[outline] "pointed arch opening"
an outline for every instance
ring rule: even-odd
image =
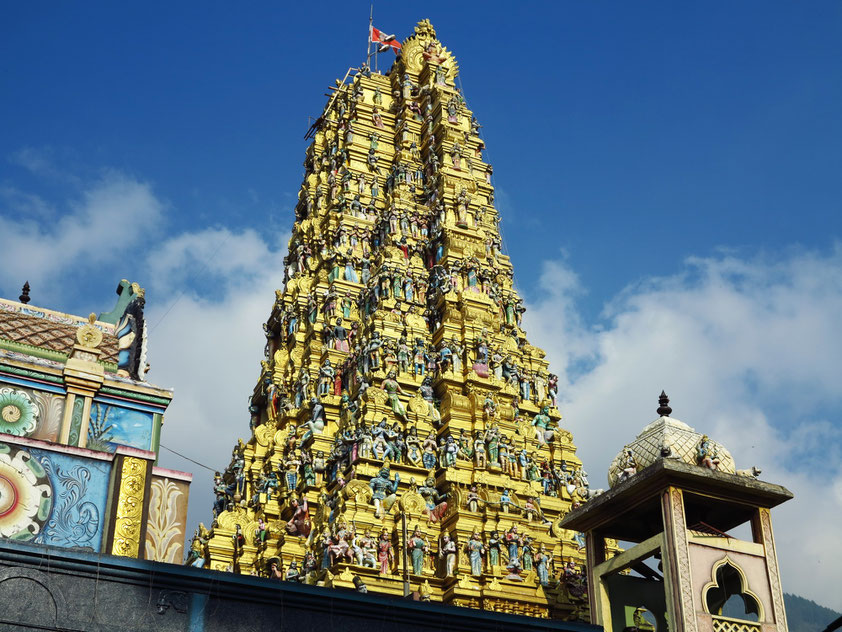
[[[757,597],[749,590],[744,572],[727,557],[715,565],[713,572],[713,580],[706,588],[704,594],[704,600],[707,611],[712,615],[760,623],[763,619],[762,607]]]

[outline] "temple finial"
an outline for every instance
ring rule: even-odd
[[[423,37],[428,37],[436,40],[436,32],[434,28],[429,19],[424,19],[419,21],[415,28],[415,35]]]
[[[22,287],[22,293],[19,297],[19,301],[24,304],[28,304],[30,301],[30,285],[27,280]]]
[[[669,405],[669,398],[663,390],[659,397],[659,406],[656,412],[661,416],[668,416],[672,413],[672,409]]]

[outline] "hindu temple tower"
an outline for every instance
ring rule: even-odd
[[[425,19],[399,47],[401,53],[386,74],[353,67],[334,87],[323,112],[310,131],[289,250],[265,324],[266,344],[251,401],[248,439],[237,441],[230,462],[215,477],[216,501],[211,529],[201,527],[193,544],[192,563],[207,568],[394,595],[414,594],[419,599],[539,617],[581,618],[586,605],[583,539],[558,525],[562,517],[590,494],[571,433],[558,426],[557,378],[550,373],[544,351],[530,344],[522,325],[523,303],[514,286],[512,265],[502,246],[490,164],[485,161],[479,123],[457,87],[458,64]]]

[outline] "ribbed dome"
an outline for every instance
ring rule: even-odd
[[[668,399],[662,394],[662,404],[658,412],[663,414],[644,428],[642,432],[615,457],[608,470],[608,483],[613,487],[619,480],[621,474],[627,466],[627,451],[631,450],[638,472],[661,458],[674,458],[693,465],[699,465],[698,448],[704,436],[682,421],[668,416],[671,411],[666,405]],[[734,461],[729,451],[722,445],[708,438],[708,449],[719,461],[716,470],[728,473],[735,473]]]

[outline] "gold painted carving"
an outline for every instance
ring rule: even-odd
[[[76,332],[76,338],[78,343],[85,348],[93,349],[97,348],[102,341],[103,337],[102,333],[94,324],[96,321],[96,315],[92,312],[88,318],[88,323],[78,328]]]
[[[119,496],[116,504],[115,528],[111,554],[129,557],[138,557],[140,542],[141,523],[147,464],[145,460],[133,457],[124,457],[121,473]]]

